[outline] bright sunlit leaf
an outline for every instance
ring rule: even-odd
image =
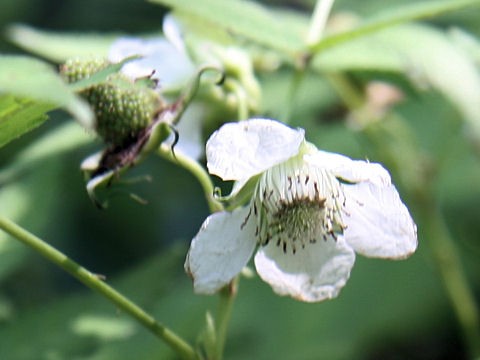
[[[293,29],[281,21],[278,16],[268,10],[260,5],[250,1],[246,1],[232,0],[228,1],[218,0],[207,0],[203,1],[191,0],[178,1],[172,0],[149,0],[170,7],[177,11],[193,15],[207,20],[217,26],[226,29],[234,35],[251,40],[276,50],[292,55],[298,54],[303,48],[303,40],[300,34],[296,33]]]
[[[401,5],[395,8],[382,11],[378,13],[373,17],[365,21],[356,28],[352,30],[329,36],[315,44],[311,46],[311,50],[315,53],[351,40],[377,31],[389,27],[406,22],[418,20],[435,16],[461,9],[471,5],[480,4],[480,0],[441,0],[439,1],[425,1],[413,3],[405,5]]]
[[[46,112],[52,110],[52,106],[48,104],[35,103],[24,98],[19,98],[12,95],[2,94],[4,95],[0,95],[0,146],[4,145],[10,141],[35,128],[43,123],[47,118]]]

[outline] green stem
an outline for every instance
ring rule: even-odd
[[[172,119],[170,125],[176,125],[180,120],[184,112],[196,94],[200,85],[201,75],[207,71],[217,71],[221,78],[223,77],[223,70],[214,65],[208,64],[200,66],[197,70],[197,72],[190,81],[176,101],[172,106]]]
[[[332,7],[335,0],[317,0],[314,11],[312,16],[308,34],[306,38],[306,44],[310,46],[319,42],[322,38],[326,23]]]
[[[305,77],[306,72],[312,58],[310,54],[306,54],[298,63],[289,86],[287,97],[283,111],[281,121],[285,123],[289,123],[296,103],[298,91]],[[322,38],[324,29],[329,15],[334,2],[334,0],[317,0],[311,19],[310,27],[305,40],[306,44],[309,45],[317,43]]]
[[[365,97],[348,79],[345,75],[337,73],[327,74],[327,78],[329,82],[341,99],[349,109],[350,111],[354,111],[360,108],[364,105],[365,101]]]
[[[247,95],[245,90],[237,81],[228,79],[225,82],[224,86],[234,92],[237,99],[237,106],[238,120],[244,120],[248,119],[249,113],[248,106],[248,102]]]
[[[175,333],[164,326],[138,306],[127,298],[101,280],[94,274],[90,272],[72,260],[65,255],[42,240],[9,220],[0,216],[0,228],[17,239],[33,249],[52,262],[76,278],[82,283],[111,301],[123,311],[127,313],[157,336],[163,340],[184,359],[197,359],[196,353],[192,347]]]
[[[233,306],[234,301],[238,288],[238,277],[236,277],[230,284],[226,286],[220,291],[219,308],[217,318],[217,323],[216,327],[217,331],[216,355],[215,360],[221,360],[222,358],[225,345],[228,326]]]
[[[214,198],[214,187],[210,177],[203,167],[195,160],[185,155],[180,152],[173,153],[171,147],[163,143],[158,150],[158,154],[164,158],[170,161],[178,164],[193,174],[197,179],[202,187],[204,191],[209,208],[212,213],[223,210],[223,205]]]
[[[203,167],[195,160],[179,152],[173,153],[171,148],[165,144],[162,144],[158,151],[159,155],[167,159],[180,165],[192,173],[199,181],[204,191],[211,213],[224,210],[224,206],[213,197],[214,187],[210,177]],[[217,316],[216,329],[216,335],[215,360],[222,360],[227,331],[234,300],[237,290],[238,279],[236,277],[231,283],[220,291],[219,308]]]
[[[179,152],[173,153],[171,148],[163,143],[158,150],[159,155],[167,159],[180,165],[192,173],[199,181],[204,191],[211,213],[224,210],[224,206],[213,197],[214,187],[209,175],[199,163],[193,159]],[[238,278],[235,278],[231,283],[220,291],[219,308],[217,316],[216,329],[216,343],[214,360],[222,360],[226,339],[227,331],[234,300],[237,290]]]

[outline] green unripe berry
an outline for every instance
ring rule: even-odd
[[[67,60],[60,68],[60,72],[66,81],[70,83],[79,81],[83,79],[87,78],[93,74],[105,68],[110,64],[107,59],[99,57],[89,57],[85,58],[75,57]]]
[[[124,147],[135,141],[141,132],[143,130],[151,124],[154,118],[163,107],[163,102],[159,94],[151,88],[145,87],[137,87],[132,84],[125,86],[117,81],[122,77],[118,75],[104,83],[96,85],[85,91],[85,96],[87,100],[93,108],[97,118],[96,127],[96,131],[106,142],[116,146]]]
[[[104,141],[113,146],[126,147],[135,141],[143,130],[151,124],[154,118],[164,106],[162,98],[153,88],[151,82],[139,81],[133,83],[129,78],[119,73],[111,75],[104,81],[79,92],[91,105],[96,115],[96,132]],[[74,82],[85,79],[110,65],[106,59],[97,57],[77,58],[69,59],[60,69],[62,76],[69,82]]]

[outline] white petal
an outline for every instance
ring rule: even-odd
[[[266,119],[251,119],[234,123],[225,124],[211,136],[207,143],[206,149],[207,157],[207,165],[210,173],[217,175],[224,180],[239,180],[248,178],[290,158],[298,153],[300,145],[304,139],[304,129],[293,129],[277,121]]]
[[[270,243],[258,251],[255,257],[255,263],[258,274],[271,285],[274,291],[280,295],[289,295],[299,300],[310,302],[322,301],[336,297],[348,279],[355,260],[355,254],[340,236],[336,242],[331,239],[325,241],[321,240],[314,244],[309,244],[303,249],[297,249],[295,255],[291,252],[284,253],[282,248],[274,243]]]
[[[198,233],[193,240],[185,262],[185,269],[193,280],[195,293],[211,294],[230,282],[242,269],[246,265],[252,254],[256,245],[254,233],[255,229],[255,221],[251,218],[245,223],[250,210],[246,208],[238,208],[232,212],[221,212],[212,214],[206,219]]]
[[[306,154],[304,157],[305,161],[316,166],[329,170],[337,177],[350,182],[369,182],[381,186],[387,186],[391,184],[391,178],[389,173],[381,164],[360,160],[353,160],[341,154],[327,152],[319,150],[317,153],[311,154]]]
[[[186,53],[185,45],[183,41],[182,32],[178,22],[170,12],[163,19],[163,23],[162,27],[164,35],[181,53]]]
[[[137,55],[144,56],[141,59],[130,61],[123,66],[121,72],[133,80],[153,74],[152,78],[157,79],[162,90],[169,90],[179,88],[187,81],[194,71],[194,66],[187,56],[166,40],[162,38],[143,40],[136,38],[120,38],[111,45],[108,58],[113,62],[118,62],[130,56]]]
[[[108,60],[112,62],[119,62],[128,57],[135,55],[141,55],[145,56],[151,54],[155,49],[155,42],[163,42],[167,40],[160,38],[154,41],[147,42],[142,39],[133,37],[122,37],[115,40],[110,47],[108,56]]]
[[[382,187],[367,183],[361,183],[352,185],[344,185],[346,200],[346,210],[348,214],[344,218],[347,228],[344,233],[345,239],[357,252],[365,256],[396,259],[406,258],[416,250],[417,244],[416,226],[411,217],[407,208],[402,202],[394,185]]]

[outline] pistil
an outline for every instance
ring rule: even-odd
[[[326,170],[311,166],[303,161],[303,156],[299,155],[269,169],[262,176],[257,185],[251,205],[251,210],[245,222],[253,213],[256,224],[256,234],[258,243],[265,246],[272,242],[281,248],[285,254],[290,251],[294,254],[300,249],[304,249],[310,244],[314,244],[321,240],[326,241],[331,240],[336,241],[338,235],[342,233],[345,228],[342,218],[344,198],[342,186],[334,176]]]

